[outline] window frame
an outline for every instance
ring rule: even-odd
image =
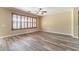
[[[18,14],[18,13],[11,13],[11,28],[12,30],[21,30],[21,29],[34,29],[34,28],[37,28],[37,17],[33,17],[33,16],[26,16],[26,15]],[[16,15],[17,18],[17,15],[20,16],[20,20],[22,20],[22,16],[24,16],[24,21],[25,21],[25,18],[27,18],[27,26],[25,25],[25,22],[24,22],[24,28],[22,28],[22,21],[20,22],[21,24],[20,24],[20,28],[17,27],[16,29],[13,27],[13,15]],[[30,27],[28,27],[28,24],[29,22],[28,22],[28,17],[30,17],[30,19],[32,19],[32,24],[30,25]],[[36,19],[36,27],[33,27],[33,18],[35,18]],[[17,23],[17,26],[18,26],[18,23]],[[32,25],[32,27],[31,26]],[[27,27],[27,28],[26,27]]]

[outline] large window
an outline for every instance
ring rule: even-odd
[[[37,18],[36,17],[26,16],[21,15],[12,13],[12,29],[24,29],[28,28],[26,29],[32,28],[36,28],[37,26]]]

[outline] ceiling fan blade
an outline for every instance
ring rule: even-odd
[[[46,13],[47,13],[47,11],[43,11]]]

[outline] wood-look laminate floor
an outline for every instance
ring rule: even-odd
[[[0,39],[0,50],[3,51],[79,51],[79,39],[74,39],[71,37],[57,34],[53,34],[44,32],[37,32],[33,33],[21,35],[11,37],[3,38],[5,39]]]

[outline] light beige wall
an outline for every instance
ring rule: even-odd
[[[71,32],[72,27],[71,29],[72,22],[70,21],[72,21],[71,14],[72,14],[71,10],[67,11],[60,11],[56,13],[53,14],[53,13],[50,15],[49,15],[42,17],[42,26],[41,24],[43,32],[44,31],[51,32],[55,33],[53,32],[58,33],[64,34],[71,35],[72,30]]]
[[[78,14],[79,8],[75,8],[71,11],[61,11],[53,14],[53,13],[50,15],[49,15],[42,17],[41,22],[41,27],[40,25],[37,26],[39,27],[35,29],[30,29],[18,30],[12,31],[11,28],[11,14],[12,10],[11,13],[8,9],[2,8],[0,8],[0,37],[4,36],[13,35],[24,33],[27,33],[36,31],[40,31],[40,26],[41,28],[42,26],[42,29],[41,30],[46,31],[55,32],[67,34],[71,34],[75,37],[78,37]],[[39,17],[38,21],[38,25],[40,22],[39,18],[40,19]],[[18,12],[17,10],[16,12]],[[22,14],[24,14],[23,12]]]
[[[33,32],[41,30],[40,29],[39,22],[40,20],[38,18],[37,24],[38,24],[37,28],[33,29],[29,29],[17,30],[12,31],[11,28],[11,24],[12,26],[11,21],[11,12],[13,12],[5,8],[0,8],[0,37],[12,35],[15,35],[20,34]]]

